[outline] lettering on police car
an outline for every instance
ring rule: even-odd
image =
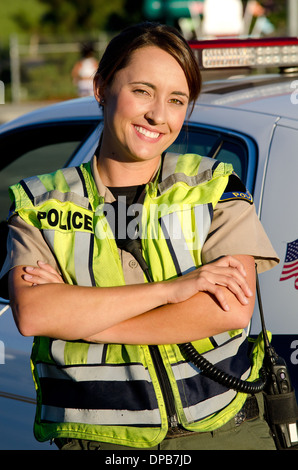
[[[93,231],[93,219],[90,215],[76,211],[67,211],[67,212],[55,209],[50,209],[48,212],[44,211],[40,211],[37,213],[37,217],[40,222],[46,221],[50,228],[57,228],[61,230],[69,231],[74,229],[79,231],[80,229],[91,232]]]
[[[291,353],[290,360],[293,365],[297,365],[298,363],[298,340],[293,340],[290,346],[290,348],[294,351]]]

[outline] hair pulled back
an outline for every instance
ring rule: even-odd
[[[152,46],[158,47],[170,54],[179,63],[185,74],[189,89],[190,97],[190,103],[195,101],[199,95],[201,88],[201,76],[197,61],[192,51],[187,42],[179,32],[174,28],[170,26],[157,23],[145,22],[128,27],[110,41],[101,59],[94,79],[96,84],[99,84],[102,89],[111,84],[117,72],[128,65],[132,53],[141,48]]]

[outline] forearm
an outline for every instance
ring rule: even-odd
[[[238,259],[227,257],[173,280],[157,283],[105,288],[101,287],[83,287],[66,285],[52,267],[32,268],[16,267],[11,271],[9,279],[11,304],[17,326],[24,336],[46,336],[69,340],[86,339],[93,341],[123,343],[148,344],[179,342],[208,336],[231,329],[240,328],[252,309],[242,309],[247,303],[252,294],[254,283],[254,263],[253,258],[245,256]]]
[[[229,306],[229,310],[225,311],[214,296],[206,292],[199,292],[185,300],[176,304],[167,304],[116,325],[115,326],[86,339],[96,342],[128,344],[163,344],[182,343],[209,337],[226,331],[245,328],[249,323],[254,310],[255,298],[255,284],[256,286],[254,258],[245,256],[240,256],[246,270],[247,276],[246,281],[253,295],[246,298],[246,304],[242,301],[227,287],[220,287]]]
[[[191,298],[178,304],[170,304],[162,306],[116,325],[96,335],[85,339],[91,342],[131,344],[175,344],[187,342],[205,338],[230,330],[245,328],[248,324],[253,313],[254,297],[249,300],[249,304],[245,306],[240,304],[233,294],[226,292],[230,307],[230,311],[226,312],[215,302],[213,297],[206,293],[200,292]]]
[[[100,332],[128,319],[152,309],[165,302],[164,289],[161,283],[142,285],[111,287],[106,288],[73,286],[65,284],[46,284],[33,287],[24,282],[14,282],[14,278],[20,279],[22,267],[18,267],[11,271],[10,278],[11,305],[16,323],[21,333],[26,336],[45,336],[71,340],[83,338]]]

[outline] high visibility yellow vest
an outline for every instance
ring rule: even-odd
[[[38,401],[34,430],[36,438],[41,441],[57,437],[70,437],[108,442],[127,446],[148,448],[156,445],[164,439],[168,430],[168,409],[162,378],[157,369],[152,349],[146,345],[98,344],[81,341],[66,341],[37,336],[34,341],[31,360]],[[125,284],[122,268],[113,232],[105,216],[106,205],[103,197],[99,196],[91,171],[91,164],[87,163],[75,168],[67,168],[51,174],[26,179],[11,188],[11,195],[15,202],[15,210],[27,223],[39,228],[54,253],[66,283],[85,286],[109,286]],[[143,253],[154,281],[165,280],[185,273],[201,265],[201,250],[210,228],[213,210],[225,190],[232,166],[191,154],[183,155],[167,154],[155,180],[147,184],[145,197],[138,221],[141,232]],[[171,397],[178,422],[186,429],[196,431],[211,431],[223,425],[241,409],[247,395],[226,388],[205,377],[183,357],[176,344],[155,347],[162,360],[163,371],[171,390]],[[212,362],[225,371],[243,379],[256,380],[264,356],[260,347],[254,348],[253,359],[248,357],[248,341],[244,330],[236,330],[193,342],[196,349]]]

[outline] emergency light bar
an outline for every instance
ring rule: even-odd
[[[188,42],[197,55],[199,63],[201,69],[227,68],[236,67],[248,67],[252,68],[269,67],[291,67],[298,66],[298,38],[293,38],[290,37],[286,38],[227,39],[209,40],[192,40]]]

